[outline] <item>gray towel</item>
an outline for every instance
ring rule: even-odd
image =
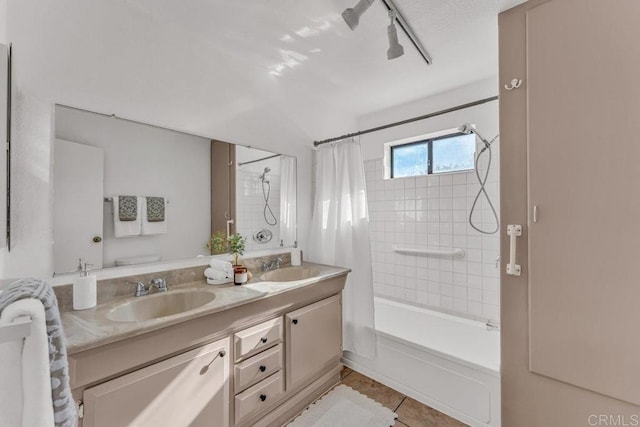
[[[119,196],[118,207],[119,212],[118,213],[120,221],[133,221],[137,220],[137,214],[138,216],[137,207],[137,196],[129,196],[123,195]]]
[[[69,385],[68,365],[65,340],[56,297],[51,286],[47,282],[32,278],[28,278],[13,283],[0,292],[0,312],[10,304],[18,300],[29,298],[37,299],[42,302],[45,310],[46,328],[49,341],[49,363],[51,374],[51,382],[52,402],[56,427],[75,427],[77,422],[76,408]]]
[[[147,209],[147,222],[161,222],[165,221],[165,199],[162,197],[146,197]]]

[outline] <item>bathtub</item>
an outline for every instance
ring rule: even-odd
[[[471,426],[500,427],[500,333],[495,330],[489,331],[483,323],[375,297],[377,341],[377,354],[375,359],[367,359],[350,352],[344,352],[343,364],[353,369]]]

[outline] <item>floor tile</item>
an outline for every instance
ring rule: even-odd
[[[466,425],[452,418],[413,399],[407,397],[397,410],[395,411],[398,415],[398,420],[410,427],[464,427]]]
[[[345,366],[342,370],[340,374],[340,379],[342,380],[346,377],[353,372],[352,369],[349,368]]]
[[[345,378],[342,383],[367,396],[395,412],[395,410],[405,397],[404,395],[374,380],[360,374],[354,371]]]

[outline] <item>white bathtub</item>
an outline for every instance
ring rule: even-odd
[[[375,297],[377,340],[377,356],[373,361],[346,351],[342,360],[345,365],[465,423],[474,426],[500,427],[500,336],[498,331],[488,331],[483,323]]]

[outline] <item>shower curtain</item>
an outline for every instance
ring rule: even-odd
[[[316,150],[316,170],[315,179],[316,187],[309,248],[309,261],[340,266],[352,269],[348,276],[343,296],[343,348],[365,357],[375,357],[376,340],[374,318],[373,288],[368,213],[363,161],[359,142],[353,139],[334,144],[325,144]]]
[[[296,215],[297,197],[296,193],[297,189],[296,184],[296,157],[281,156],[281,175],[280,198],[280,238],[284,246],[294,246],[296,239]]]

